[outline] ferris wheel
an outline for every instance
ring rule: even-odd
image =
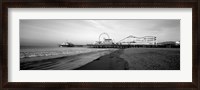
[[[99,36],[99,42],[103,41],[105,39],[110,39],[109,35],[108,34],[104,32],[105,33],[101,33]],[[102,39],[103,39],[103,40],[102,41]]]

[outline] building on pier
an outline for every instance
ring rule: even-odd
[[[150,36],[138,37],[130,35],[131,36],[126,37],[118,42],[116,43],[123,45],[156,45],[156,37],[154,36]]]

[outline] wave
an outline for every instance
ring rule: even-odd
[[[80,47],[64,48],[50,47],[44,48],[46,47],[41,48],[40,46],[40,48],[36,47],[32,48],[34,47],[29,48],[27,47],[25,48],[20,48],[20,58],[25,58],[40,57],[51,56],[64,55],[68,56],[73,55],[84,53],[92,52],[97,51],[104,50],[108,50],[106,49],[98,49],[92,48]]]

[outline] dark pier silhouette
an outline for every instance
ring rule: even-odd
[[[115,44],[107,45],[102,45],[88,44],[87,46],[91,48],[180,48],[180,45],[169,44],[161,45],[119,45]]]

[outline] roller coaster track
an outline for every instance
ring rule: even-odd
[[[128,35],[130,36],[124,38],[117,42],[118,43],[119,43],[126,39],[131,38],[136,39],[134,38],[140,39],[153,38],[154,38],[154,42],[156,39],[156,37],[154,36],[150,36],[138,37],[132,35]],[[130,43],[134,42],[133,40],[132,42],[128,42]]]
[[[137,38],[135,36],[131,35],[127,37],[126,37],[123,39],[119,41],[118,42],[118,43],[128,38]]]

